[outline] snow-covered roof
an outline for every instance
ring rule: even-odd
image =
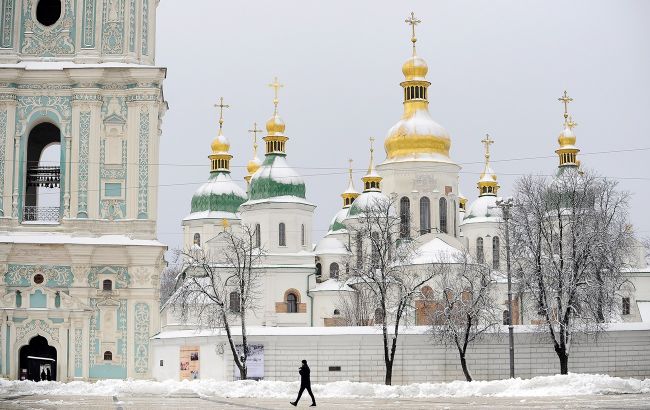
[[[205,183],[198,188],[194,195],[196,196],[209,195],[224,195],[233,194],[241,197],[246,198],[246,194],[245,190],[232,180],[232,178],[229,173],[223,172],[218,172],[215,176],[211,177],[210,180]]]
[[[252,176],[252,181],[259,179],[268,178],[281,184],[291,184],[295,185],[304,184],[303,178],[289,165],[284,156],[279,155],[274,156],[272,164],[268,165],[266,163]]]
[[[463,254],[462,251],[448,244],[440,238],[437,237],[419,246],[416,251],[416,255],[410,262],[410,264],[416,265],[438,263],[453,263],[461,258]]]
[[[338,211],[333,218],[330,223],[329,229],[328,230],[328,234],[343,232],[347,230],[342,222],[347,218],[349,211],[349,207],[347,208],[343,208]]]
[[[164,68],[151,65],[132,63],[111,62],[99,63],[92,63],[88,64],[84,63],[76,63],[72,61],[23,61],[15,64],[2,64],[3,68],[22,68],[26,70],[58,70],[69,69],[108,68]]]
[[[309,292],[317,292],[334,291],[352,292],[356,291],[345,283],[335,279],[331,278],[327,280],[318,284],[313,288],[309,289]]]
[[[326,254],[331,255],[345,255],[349,254],[349,252],[343,243],[339,239],[332,237],[325,237],[319,241],[314,250],[315,255],[322,255]]]
[[[125,235],[80,236],[59,233],[39,232],[15,232],[0,234],[0,243],[38,244],[69,244],[92,245],[112,245],[135,246],[155,246],[164,247],[167,246],[157,240],[133,239]]]
[[[249,200],[244,203],[244,205],[250,205],[264,203],[298,203],[313,206],[317,206],[303,198],[295,196],[289,195],[285,195],[283,196],[279,196],[259,199],[253,200]]]
[[[183,219],[183,221],[197,220],[202,219],[212,219],[221,220],[226,219],[233,220],[233,219],[237,220],[241,219],[240,214],[236,213],[220,211],[201,211],[192,213]]]
[[[497,199],[496,196],[486,195],[477,198],[468,208],[463,218],[461,225],[464,225],[469,223],[488,222],[501,222],[501,209],[496,204]]]
[[[368,209],[383,203],[387,203],[389,199],[386,195],[381,192],[371,191],[362,193],[359,197],[357,197],[351,206],[348,213],[348,217],[354,217],[364,213],[364,211]]]

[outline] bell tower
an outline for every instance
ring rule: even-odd
[[[0,371],[5,378],[18,378],[25,365],[15,352],[29,342],[27,329],[37,328],[57,352],[57,380],[117,378],[147,378],[150,374],[149,338],[159,327],[158,273],[162,270],[164,245],[156,240],[158,161],[162,117],[168,108],[161,87],[167,71],[154,63],[157,0],[3,0],[0,4],[0,306],[8,313],[0,319],[3,340]]]

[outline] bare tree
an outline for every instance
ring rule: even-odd
[[[467,381],[473,380],[466,361],[467,350],[473,343],[487,336],[489,332],[499,330],[501,322],[499,313],[500,309],[495,299],[495,282],[491,276],[491,271],[487,265],[474,263],[467,252],[462,252],[450,267],[444,270],[436,281],[437,286],[442,292],[440,299],[434,302],[434,307],[430,313],[432,325],[430,331],[434,340],[448,346],[455,346],[458,352],[463,372]]]
[[[590,173],[567,169],[552,179],[528,176],[518,180],[515,189],[515,205],[511,211],[512,246],[520,286],[532,296],[543,331],[547,332],[560,362],[560,372],[567,375],[572,336],[578,332],[596,334],[604,329],[604,323],[617,315],[619,292],[626,280],[624,272],[631,258],[633,234],[628,221],[628,194],[617,190],[617,183]]]
[[[339,292],[339,296],[338,305],[342,324],[346,326],[369,326],[373,324],[374,314],[376,307],[375,297],[373,292],[366,286],[359,286],[352,281],[347,284],[355,290],[355,292]]]
[[[180,250],[170,250],[166,252],[165,258],[167,265],[160,274],[160,301],[162,307],[176,290],[177,277],[182,273],[182,265],[180,256],[181,252]]]
[[[246,325],[247,314],[255,309],[260,297],[261,281],[263,273],[259,265],[265,254],[264,250],[255,246],[255,229],[243,224],[238,231],[224,230],[215,239],[219,257],[212,259],[208,253],[196,248],[184,253],[185,263],[181,283],[168,302],[180,312],[182,322],[195,320],[199,327],[211,329],[225,329],[234,363],[239,370],[241,379],[247,379],[247,361],[249,354],[249,348]],[[239,352],[231,329],[235,326],[241,326],[241,350]]]
[[[407,237],[400,238],[400,233],[406,230],[400,230],[401,218],[411,220],[404,215],[400,216],[397,211],[395,197],[390,199],[378,193],[369,199],[364,206],[359,206],[359,210],[346,225],[352,240],[354,253],[350,261],[350,270],[347,283],[362,292],[362,297],[371,296],[374,310],[372,321],[375,325],[381,326],[382,331],[385,367],[385,384],[390,385],[392,381],[392,373],[401,325],[408,325],[408,313],[412,311],[414,297],[422,286],[434,276],[435,269],[425,270],[409,263],[416,254],[415,241]]]

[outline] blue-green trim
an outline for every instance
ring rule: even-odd
[[[149,47],[148,46],[148,38],[149,24],[148,26],[149,20],[149,5],[148,0],[143,0],[143,4],[142,17],[143,17],[142,24],[142,55],[147,55]]]
[[[139,168],[138,181],[139,179],[138,196],[138,219],[148,219],[148,194],[149,172],[149,126],[150,122],[149,117],[149,112],[143,107],[140,113],[139,151],[138,160]]]
[[[10,348],[11,332],[11,328],[8,323],[6,326],[6,339],[5,370],[5,375],[9,377],[10,371]]]
[[[2,15],[0,21],[1,32],[0,33],[0,47],[5,48],[13,48],[14,36],[14,20],[15,4],[15,0],[3,0],[2,3]]]
[[[40,273],[44,275],[45,279],[45,287],[60,288],[70,287],[74,279],[74,276],[70,267],[62,265],[35,265],[9,264],[4,275],[4,281],[7,286],[22,287],[27,287],[31,285],[33,275]]]
[[[74,366],[74,377],[82,377],[83,373],[83,359],[82,355],[83,341],[83,330],[76,327],[74,335],[74,347],[75,351]]]
[[[3,194],[4,196],[5,173],[4,173],[6,154],[6,145],[7,111],[5,108],[4,110],[0,111],[0,216],[4,216],[4,201]]]
[[[251,182],[249,193],[251,200],[257,200],[280,196],[293,196],[301,198],[306,198],[306,188],[304,183],[295,184],[279,182],[269,177],[254,177]],[[285,155],[271,154],[267,154],[263,163],[258,172],[264,173],[264,168],[273,167],[276,158]]]
[[[78,207],[77,218],[88,218],[88,176],[89,170],[88,166],[91,112],[89,111],[83,111],[80,113],[79,132],[79,155],[78,178]]]
[[[83,8],[82,21],[82,48],[90,49],[95,48],[95,34],[96,12],[96,0],[84,0]]]
[[[136,373],[147,373],[149,368],[149,348],[150,328],[149,324],[150,320],[150,306],[146,303],[135,303],[135,319],[134,342],[134,366]]]
[[[39,289],[37,289],[37,290],[30,294],[30,308],[47,308],[47,298],[45,294]]]
[[[100,286],[98,275],[101,274],[110,274],[114,284],[114,288],[117,289],[128,288],[131,282],[131,279],[127,267],[111,265],[104,266],[92,266],[87,277],[89,287],[99,288]]]

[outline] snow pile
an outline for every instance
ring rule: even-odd
[[[650,379],[640,380],[590,374],[571,374],[567,375],[542,376],[524,380],[518,379],[467,382],[463,381],[456,381],[448,383],[421,383],[399,386],[388,386],[377,384],[344,381],[313,385],[314,395],[323,398],[423,398],[485,396],[508,397],[561,396],[595,394],[617,394],[650,393]],[[94,383],[76,381],[68,383],[54,382],[9,381],[0,379],[0,396],[34,394],[53,396],[70,395],[94,395],[98,396],[127,395],[176,395],[193,394],[205,397],[264,398],[294,398],[299,386],[299,382],[263,381],[244,381],[230,382],[209,380],[179,381],[105,380]]]

